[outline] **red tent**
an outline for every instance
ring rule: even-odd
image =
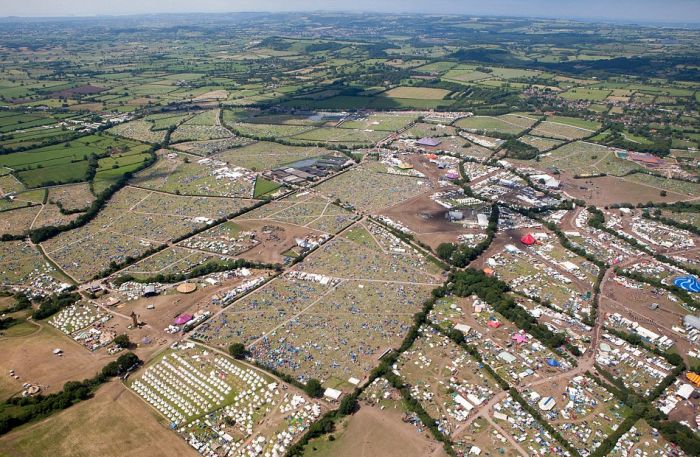
[[[534,244],[537,242],[536,241],[532,234],[528,233],[521,238],[521,242],[524,244],[529,246]]]

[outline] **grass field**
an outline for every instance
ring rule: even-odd
[[[253,196],[254,198],[258,198],[270,193],[276,190],[281,187],[278,183],[258,177],[255,181]]]
[[[73,457],[86,457],[96,455],[107,457],[116,457],[126,455],[160,457],[194,457],[199,455],[195,450],[169,430],[152,409],[132,393],[128,392],[120,382],[114,381],[101,387],[92,399],[82,402],[43,421],[19,429],[0,438],[0,457],[52,457],[57,455]]]
[[[602,89],[580,88],[575,88],[567,91],[559,95],[568,100],[582,100],[601,101],[607,98],[611,91]]]
[[[391,98],[408,99],[433,100],[440,100],[445,98],[450,92],[450,91],[443,89],[416,87],[396,87],[385,92],[381,95]]]
[[[95,154],[102,155],[112,150],[127,151],[119,154],[124,156],[140,152],[146,149],[145,145],[128,140],[121,139],[106,135],[89,135],[79,139],[55,145],[0,156],[0,165],[14,169],[16,177],[28,187],[37,187],[51,183],[56,184],[79,181],[85,178],[88,167],[88,159],[90,155]],[[108,161],[113,159],[102,159]]]

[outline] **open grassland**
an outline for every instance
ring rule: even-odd
[[[48,202],[52,203],[59,204],[66,210],[75,210],[89,207],[94,199],[94,195],[90,192],[89,185],[86,183],[54,187],[48,191]]]
[[[328,127],[323,127],[312,130],[293,136],[292,139],[304,142],[338,144],[352,145],[356,144],[363,145],[373,144],[386,137],[388,133],[384,131],[376,131],[368,129],[359,130],[359,129],[340,128]]]
[[[417,119],[417,116],[409,114],[378,113],[374,113],[370,115],[362,118],[349,120],[342,122],[338,127],[353,129],[366,129],[380,131],[398,131]]]
[[[601,101],[607,98],[610,94],[610,90],[597,89],[589,88],[573,88],[559,95],[566,100],[580,100]]]
[[[145,145],[128,140],[124,140],[107,135],[89,135],[72,141],[55,145],[0,156],[0,165],[13,169],[17,177],[28,187],[37,187],[43,185],[79,181],[84,180],[88,167],[88,159],[92,154],[100,155],[107,154],[126,155],[137,154],[146,149]]]
[[[118,380],[102,386],[91,400],[83,402],[43,421],[17,430],[0,438],[0,457],[50,457],[58,455],[69,457],[85,457],[93,455],[100,455],[106,457],[116,457],[124,455],[162,457],[193,457],[200,455],[182,440],[178,439],[159,416],[147,405],[130,392]]]

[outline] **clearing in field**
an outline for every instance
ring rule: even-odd
[[[558,139],[570,140],[581,139],[593,135],[596,130],[600,128],[600,124],[596,122],[583,120],[583,119],[558,116],[551,116],[545,121],[541,123],[531,131],[532,135]]]

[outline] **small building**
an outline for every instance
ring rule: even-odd
[[[516,361],[516,357],[506,351],[503,351],[498,354],[498,358],[507,363],[510,364]]]
[[[691,327],[700,330],[700,317],[695,316],[691,315],[686,315],[684,318],[684,323],[686,327]]]
[[[446,213],[446,218],[451,221],[460,221],[464,219],[464,214],[462,211],[456,210],[451,210]]]
[[[327,388],[324,392],[324,396],[330,399],[337,401],[343,393],[339,390],[331,388]]]
[[[159,294],[158,293],[158,292],[155,286],[156,285],[152,285],[148,284],[144,289],[143,296],[146,297],[151,297]]]
[[[538,406],[542,411],[550,411],[556,404],[556,402],[553,397],[544,397],[539,401]]]
[[[692,385],[684,383],[682,386],[680,386],[676,393],[677,396],[683,398],[684,400],[688,400],[693,394],[695,390],[695,389]]]
[[[482,213],[478,213],[477,216],[477,222],[479,226],[484,228],[488,227],[489,222],[489,218],[486,214]]]

